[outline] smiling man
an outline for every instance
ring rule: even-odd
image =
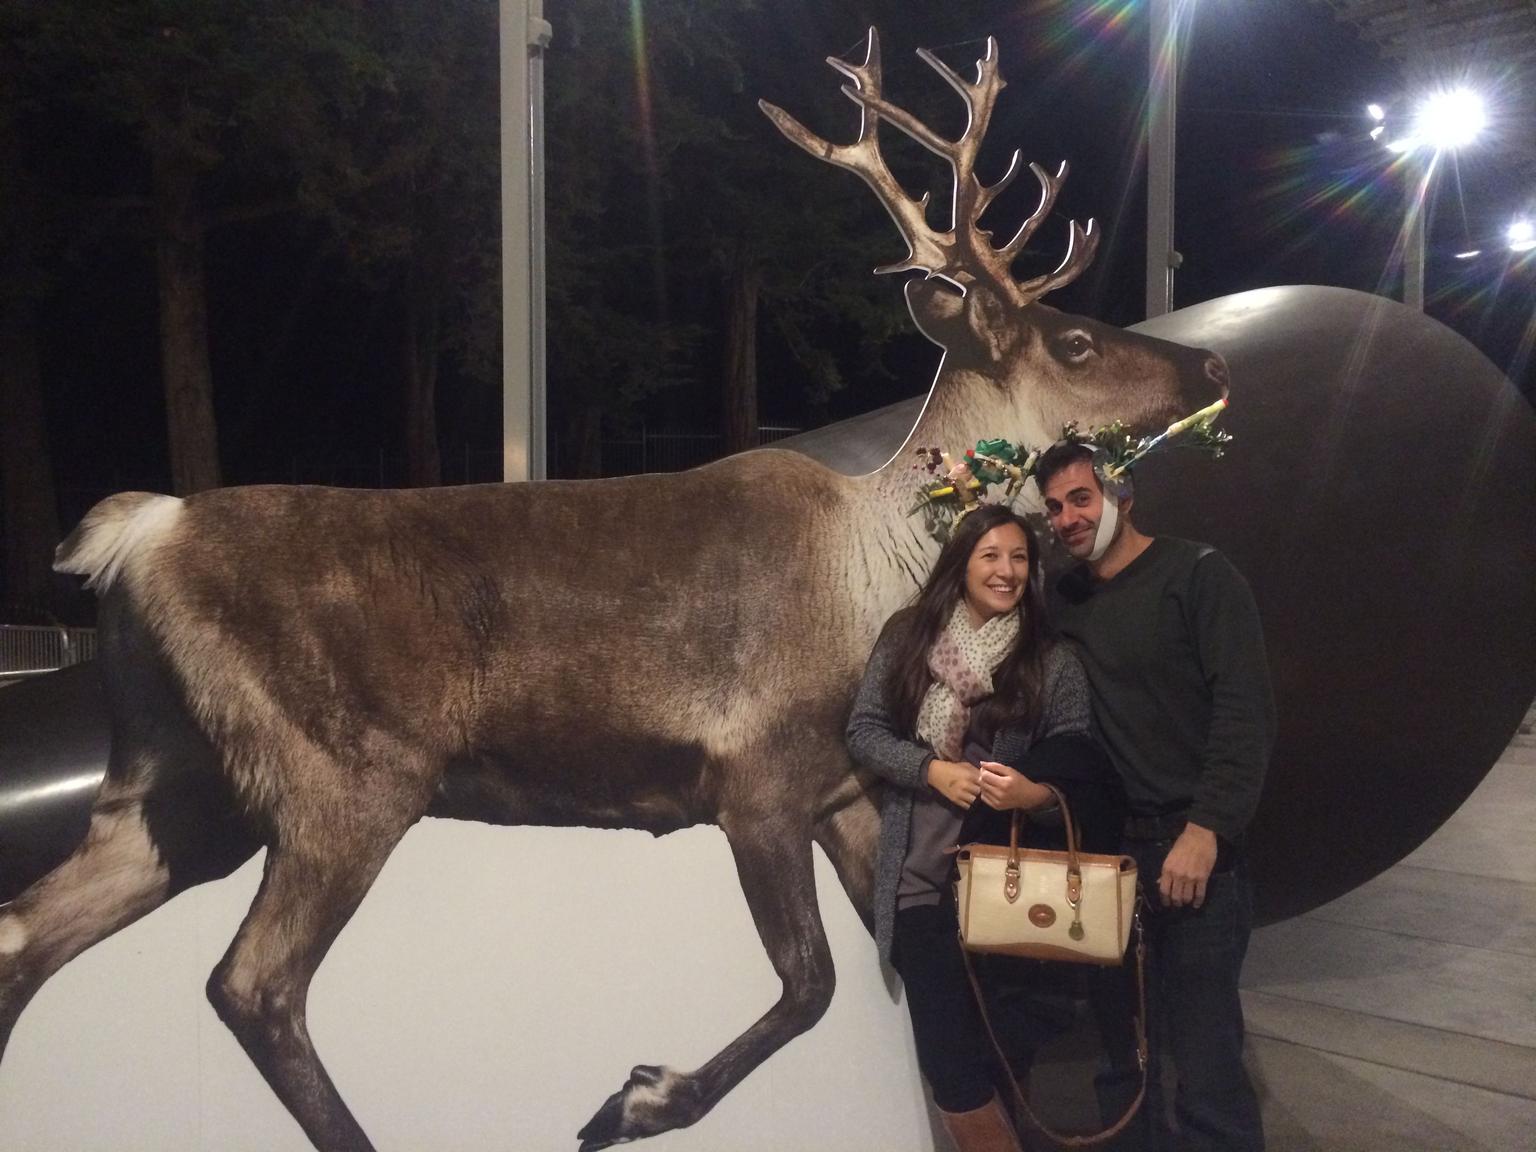
[[[1136,858],[1147,898],[1153,1052],[1169,1054],[1177,1067],[1176,1138],[1164,1131],[1156,1065],[1148,1071],[1149,1096],[1142,1114],[1147,1147],[1254,1152],[1264,1147],[1258,1102],[1241,1060],[1243,1024],[1237,983],[1251,928],[1252,896],[1242,857],[1246,831],[1257,804],[1273,741],[1274,713],[1259,613],[1246,581],[1222,555],[1210,547],[1175,538],[1146,536],[1131,522],[1133,495],[1127,479],[1106,480],[1089,445],[1062,441],[1045,453],[1034,472],[1054,534],[1078,563],[1053,589],[1052,621],[1080,650],[1092,693],[1095,733],[1119,771],[1131,806],[1123,850]],[[1102,1108],[1110,1116],[1136,1078],[1135,1068],[1118,1068],[1101,1078]]]

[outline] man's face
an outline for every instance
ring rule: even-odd
[[[1104,496],[1089,459],[1076,460],[1052,476],[1043,494],[1045,510],[1051,529],[1073,557],[1080,560],[1087,559],[1093,550],[1098,525],[1104,511]]]

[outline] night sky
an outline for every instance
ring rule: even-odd
[[[1367,134],[1364,104],[1402,93],[1397,71],[1319,3],[1228,2],[1201,4],[1187,49],[1178,126],[1177,246],[1186,260],[1176,282],[1176,307],[1269,284],[1320,283],[1398,294],[1401,280],[1391,257],[1401,224],[1407,176]],[[395,349],[392,315],[343,279],[312,225],[255,222],[216,231],[209,243],[213,362],[226,480],[372,484],[395,473],[395,398],[378,390]],[[1138,170],[1148,34],[1141,4],[1036,0],[934,16],[946,39],[927,45],[967,74],[987,32],[999,37],[1006,89],[983,158],[983,172],[999,173],[1012,147],[1048,166],[1067,158],[1073,171],[1054,218],[1033,243],[1054,265],[1065,243],[1066,217],[1096,217],[1105,231],[1096,266],[1050,302],[1122,325],[1142,319],[1145,189]],[[159,385],[152,247],[132,231],[99,239],[69,271],[46,320],[45,379],[62,517],[66,526],[99,495],[126,487],[165,488],[168,472]],[[1499,124],[1495,106],[1494,143],[1470,150],[1442,173],[1430,231],[1429,311],[1470,339],[1532,395],[1533,383],[1520,343],[1532,324],[1536,261],[1495,254],[1468,263],[1451,254],[1489,240],[1536,191],[1514,187],[1496,153],[1497,130],[1531,133],[1530,125]],[[798,426],[853,414],[920,392],[931,378],[939,351],[911,332],[892,341],[884,357],[893,379],[853,382],[818,410],[806,407],[793,365],[771,339],[761,342],[761,420]],[[500,400],[495,384],[465,376],[449,365],[438,385],[445,481],[495,478],[499,460]],[[789,2],[775,8],[779,32],[756,47],[785,67],[813,73],[833,92],[840,79],[820,61],[826,54],[858,55],[863,28],[893,6],[870,2],[843,16]],[[912,55],[918,44],[886,39],[887,94],[897,102],[943,108],[948,89]],[[698,380],[647,400],[647,424],[713,431],[713,385]],[[143,185],[142,158],[104,136],[92,190],[106,194]],[[560,3],[549,3],[556,39],[548,57],[548,84],[582,84],[580,47],[562,39]],[[1026,175],[993,209],[996,219],[1021,220],[1038,193]],[[784,164],[814,164],[760,118],[761,148],[781,152]],[[835,119],[810,122],[831,139],[851,139],[858,114],[846,103]],[[765,96],[800,114],[791,96],[769,90],[740,93],[746,103]],[[941,163],[914,148],[899,171]],[[960,101],[949,98],[951,121],[934,126],[958,133]],[[495,92],[466,90],[464,100],[495,101]],[[903,310],[898,284],[892,281],[888,306]],[[912,27],[910,0],[904,0],[902,27]],[[892,228],[889,259],[902,252]],[[550,170],[551,197],[562,173]],[[829,169],[827,180],[855,180]],[[867,211],[884,218],[872,195]]]
[[[1368,102],[1409,101],[1397,70],[1321,4],[1236,2],[1200,4],[1185,52],[1177,131],[1176,245],[1185,261],[1175,280],[1175,308],[1262,286],[1296,283],[1338,285],[1401,297],[1401,269],[1394,256],[1413,173],[1369,137]],[[999,172],[1011,146],[1048,166],[1067,158],[1073,169],[1057,215],[1096,218],[1106,232],[1093,270],[1050,302],[1126,326],[1144,316],[1145,191],[1139,152],[1149,32],[1139,3],[1038,3],[998,7],[998,16],[977,23],[999,37],[1004,75],[1010,79],[984,155]],[[1517,363],[1518,346],[1536,307],[1536,260],[1504,253],[1501,231],[1517,211],[1532,205],[1536,189],[1520,187],[1497,153],[1500,133],[1532,135],[1536,127],[1499,120],[1495,104],[1487,144],[1446,159],[1431,212],[1427,265],[1427,311],[1465,335],[1533,395],[1529,362]],[[1035,189],[1026,178],[1017,182],[1012,215],[1002,200],[994,212],[1015,221],[1030,209]],[[911,87],[933,84],[917,63],[886,86],[898,103]],[[940,54],[957,69],[979,52],[980,43],[947,47]],[[1065,237],[1063,220],[1040,230],[1035,246]],[[1493,250],[1476,262],[1456,261],[1454,253],[1478,246]],[[886,43],[887,61],[914,47]],[[856,120],[851,108],[842,129],[851,136]]]

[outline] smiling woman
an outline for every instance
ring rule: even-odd
[[[988,531],[976,544],[967,562],[964,599],[973,627],[979,629],[993,619],[1015,609],[1023,595],[1031,563],[1031,549],[1025,529],[1016,522],[1006,521]]]
[[[903,976],[920,1066],[949,1132],[961,1150],[1018,1148],[996,1093],[992,1054],[960,953],[951,877],[954,844],[1006,835],[1002,813],[1023,810],[1046,819],[1053,797],[1046,780],[1067,792],[1088,851],[1114,846],[1121,798],[1112,769],[1088,736],[1089,708],[1082,668],[1069,649],[1052,644],[1044,621],[1038,544],[1026,521],[1003,505],[985,504],[961,518],[913,604],[890,619],[870,658],[849,724],[848,745],[855,759],[893,785],[882,810],[874,912],[878,947]],[[1025,1076],[1043,1035],[1027,994],[1041,972],[1025,962],[994,958],[981,977],[989,1015],[998,1021],[1012,1076]],[[1031,822],[1035,844],[1050,843],[1061,834],[1057,824]]]

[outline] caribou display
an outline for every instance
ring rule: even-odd
[[[878,820],[876,786],[851,766],[842,736],[850,698],[879,625],[914,592],[937,549],[908,513],[913,481],[904,452],[872,475],[849,479],[794,453],[762,449],[678,475],[384,492],[292,487],[231,488],[183,498],[128,492],[100,502],[59,549],[57,568],[84,576],[100,596],[100,635],[112,713],[113,749],[85,839],[65,862],[0,912],[0,1050],[35,991],[74,956],[193,885],[226,875],[265,847],[264,877],[247,917],[207,985],[213,1007],[315,1146],[327,1152],[373,1148],[332,1083],[308,1035],[304,1005],[312,976],[401,837],[423,815],[496,823],[639,828],[659,834],[703,822],[721,827],[783,994],[761,1018],[695,1071],[641,1065],[579,1133],[586,1150],[694,1124],[762,1061],[823,1016],[835,982],[813,883],[812,843],[821,845],[867,922]],[[1010,267],[1052,212],[1064,174],[1029,165],[1042,190],[1038,207],[1005,244],[994,245],[977,220],[1021,163],[987,186],[974,167],[1002,82],[993,40],[969,81],[926,52],[922,56],[965,99],[970,123],[959,141],[944,140],[882,96],[878,41],[872,29],[862,64],[834,60],[863,116],[856,143],[833,146],[772,105],[763,109],[790,141],[869,182],[908,243],[906,301],[919,326],[946,354],[910,443],[963,446],[986,434],[1045,444],[1068,419],[1159,427],[1226,394],[1227,368],[1217,355],[1135,335],[1038,303],[1088,266],[1098,232],[1070,224],[1067,256],[1053,272],[1019,281]],[[952,227],[935,230],[880,157],[879,124],[893,125],[945,159],[955,176]],[[601,775],[560,770],[573,760],[602,766]]]

